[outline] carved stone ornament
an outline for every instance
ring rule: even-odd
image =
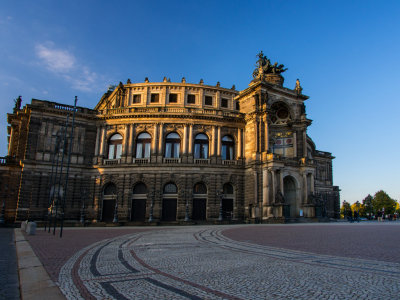
[[[287,69],[286,67],[285,69],[283,64],[279,64],[276,62],[273,64],[271,64],[271,61],[264,55],[262,51],[259,51],[261,52],[257,55],[258,59],[257,61],[255,70],[253,72],[253,78],[262,78],[264,75],[269,74],[274,74],[279,75],[287,70]]]

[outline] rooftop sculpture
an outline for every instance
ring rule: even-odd
[[[274,74],[279,75],[287,70],[287,69],[286,67],[285,69],[283,64],[279,64],[276,62],[273,64],[271,64],[271,61],[264,55],[262,51],[259,51],[261,52],[257,55],[258,59],[256,65],[256,67],[253,73],[253,77],[254,79],[259,78],[263,78],[261,77],[265,74]]]

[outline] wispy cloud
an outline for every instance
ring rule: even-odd
[[[53,42],[47,42],[35,45],[35,52],[41,63],[48,70],[65,79],[74,89],[87,92],[90,92],[98,89],[99,77],[97,73],[90,70],[90,68],[79,62],[75,55],[69,51],[64,49],[56,48]]]
[[[74,55],[65,50],[53,49],[48,46],[43,44],[38,44],[35,48],[37,56],[44,62],[49,70],[58,73],[60,72],[63,73],[71,71],[74,68],[76,59],[75,59]]]

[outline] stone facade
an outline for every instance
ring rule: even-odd
[[[306,131],[312,120],[307,119],[304,102],[309,98],[303,94],[299,81],[294,90],[283,87],[282,68],[276,70],[265,64],[267,58],[261,55],[256,73],[248,88],[242,91],[207,85],[186,83],[184,77],[180,83],[173,83],[164,77],[163,82],[153,83],[146,78],[145,83],[122,83],[106,92],[94,109],[76,107],[73,133],[71,126],[73,106],[34,99],[22,108],[16,105],[13,113],[8,115],[9,145],[8,156],[0,161],[1,196],[5,201],[7,221],[31,219],[42,220],[57,203],[65,202],[65,219],[78,221],[84,204],[85,218],[93,222],[112,222],[116,210],[119,222],[178,221],[189,220],[207,222],[221,220],[277,222],[292,220],[339,217],[339,189],[332,183],[332,154],[318,150]]]

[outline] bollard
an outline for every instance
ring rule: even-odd
[[[27,229],[26,231],[28,235],[35,235],[36,231],[37,224],[34,222],[28,222]]]
[[[28,221],[25,221],[21,222],[21,231],[26,231],[26,229]]]

